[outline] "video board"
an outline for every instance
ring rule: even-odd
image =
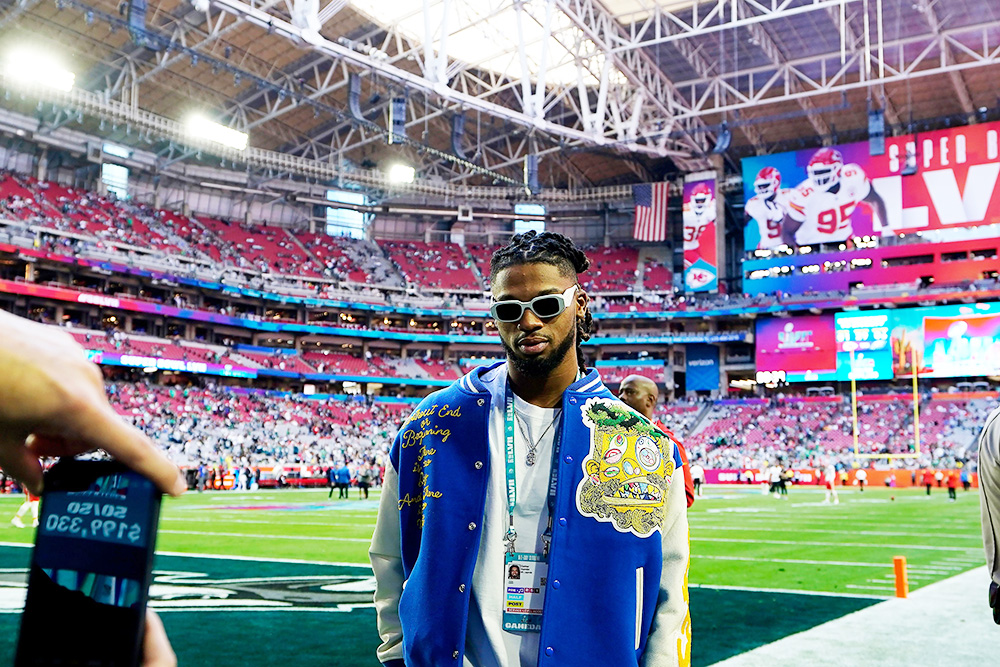
[[[824,315],[758,319],[756,325],[756,365],[758,371],[783,371],[787,382],[821,381],[835,380],[837,371],[837,349],[834,328],[834,315]]]
[[[854,351],[853,373],[856,379],[889,380],[913,376],[915,362],[917,375],[921,377],[977,377],[1000,375],[1000,303],[977,303],[854,313],[837,313],[835,320],[838,354],[838,379],[850,379],[852,372],[850,351]]]
[[[746,220],[744,246],[747,251],[769,249],[782,245],[795,246],[842,243],[856,237],[882,237],[939,230],[933,241],[959,240],[966,237],[957,229],[1000,223],[1000,193],[996,187],[1000,173],[1000,123],[995,122],[886,138],[885,154],[871,157],[867,142],[745,158],[742,163]]]

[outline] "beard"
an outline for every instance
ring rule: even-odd
[[[546,377],[558,367],[575,344],[575,336],[570,332],[548,356],[544,354],[531,357],[522,356],[501,337],[501,341],[507,357],[517,371],[525,376],[539,378]]]

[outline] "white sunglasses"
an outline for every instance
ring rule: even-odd
[[[560,294],[550,294],[538,296],[526,302],[513,299],[495,302],[490,309],[490,313],[499,322],[519,322],[523,316],[525,308],[529,310],[541,319],[549,319],[560,315],[566,308],[569,300],[577,288],[577,285],[573,285]]]

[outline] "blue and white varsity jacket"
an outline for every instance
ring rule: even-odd
[[[690,665],[690,621],[687,592],[688,536],[682,464],[675,445],[640,415],[613,396],[594,369],[564,391],[559,435],[561,446],[538,665],[642,667]],[[392,468],[398,477],[398,493],[382,501],[370,555],[376,578],[375,600],[382,643],[378,653],[384,664],[394,667],[463,666],[473,572],[479,552],[490,467],[504,462],[490,460],[488,441],[492,395],[480,379],[496,365],[476,369],[452,385],[425,398],[400,429],[389,455]]]

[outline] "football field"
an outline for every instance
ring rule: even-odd
[[[377,637],[371,600],[373,585],[366,551],[375,521],[378,492],[363,502],[354,490],[349,501],[328,500],[326,490],[189,493],[180,499],[166,499],[160,527],[151,604],[161,613],[182,666],[269,664],[374,666]],[[690,572],[694,665],[708,665],[875,604],[894,594],[893,556],[906,556],[911,592],[983,564],[977,492],[959,492],[958,502],[949,503],[945,489],[935,489],[929,498],[922,489],[843,489],[837,505],[822,505],[823,491],[812,487],[791,488],[786,500],[763,495],[757,486],[711,486],[689,512],[692,556]],[[0,497],[0,624],[0,665],[11,662],[29,552],[33,530],[13,528],[6,520],[20,504],[20,496]],[[934,631],[934,619],[928,619],[927,632]]]

